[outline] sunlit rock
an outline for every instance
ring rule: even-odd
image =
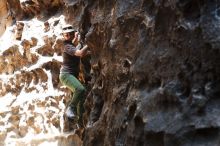
[[[7,133],[6,132],[0,131],[0,145],[4,145],[5,137],[6,139]]]
[[[66,137],[57,137],[58,140],[59,138],[58,145],[69,146],[78,146],[82,145],[82,142],[80,138],[76,135],[75,135],[71,134],[73,135],[68,135],[66,139]]]
[[[53,56],[54,52],[54,51],[50,45],[45,45],[41,47],[36,51],[43,56]]]
[[[34,111],[35,109],[35,105],[31,104],[28,105],[28,110],[30,111]]]
[[[31,116],[33,117],[29,117],[26,122],[28,126],[33,128],[34,126],[34,121],[35,117]]]
[[[31,37],[31,47],[35,47],[36,46],[38,42],[37,38],[33,37]]]
[[[58,61],[53,59],[52,61],[45,63],[42,65],[42,68],[45,68],[46,70],[50,70],[52,74],[52,82],[54,87],[58,87],[59,83],[60,83],[59,79],[59,75],[61,64],[62,63]]]
[[[20,108],[20,106],[16,106],[11,108],[11,113],[14,115],[19,114]]]
[[[30,17],[39,16],[37,17],[42,17],[44,15],[53,15],[51,14],[56,13],[63,4],[62,0],[43,1],[37,0],[20,0],[20,5],[21,9],[25,12],[24,13]]]
[[[42,130],[41,126],[43,124],[42,122],[41,125],[38,125],[36,127],[36,125],[33,127],[35,135],[36,134],[38,134],[42,132]]]
[[[30,50],[31,46],[31,42],[25,39],[21,42],[21,44],[23,47],[24,52],[23,55],[26,59],[27,57],[28,62],[31,62],[32,60],[31,56],[32,58]]]
[[[47,21],[45,22],[44,23],[44,32],[48,32],[50,29],[50,25],[48,21]]]
[[[60,129],[60,118],[58,117],[56,117],[52,119],[51,123],[58,129]]]
[[[54,51],[52,47],[53,44],[55,40],[54,41],[54,37],[44,36],[43,38],[45,45],[44,45],[41,47],[37,49],[37,52],[43,56],[53,56],[54,55]]]
[[[33,0],[20,0],[21,10],[22,8],[24,12],[32,16],[34,16],[40,14],[40,6],[38,2],[39,1]]]
[[[24,26],[24,23],[22,22],[18,22],[16,23],[15,34],[15,39],[17,40],[21,40]]]
[[[26,135],[28,132],[28,126],[19,126],[19,135],[22,137],[26,136]]]
[[[9,74],[13,74],[15,70],[15,66],[13,64],[9,64],[7,65],[7,69],[6,73]]]
[[[12,21],[12,17],[10,13],[9,8],[7,5],[7,1],[2,0],[1,2],[0,0],[0,9],[1,7],[0,16],[0,23],[1,21],[0,26],[0,36],[3,34],[6,29],[7,26],[11,26],[10,25]]]
[[[57,55],[61,55],[61,51],[63,47],[63,40],[60,38],[58,38],[53,45],[54,46],[52,46]]]
[[[35,37],[34,42],[30,40],[27,45],[20,46],[20,40],[16,40],[16,44],[1,52],[0,62],[1,82],[1,103],[8,103],[1,105],[1,125],[8,136],[3,135],[3,140],[13,142],[10,138],[15,138],[15,144],[24,146],[29,145],[58,145],[62,146],[75,145],[84,145],[121,145],[180,146],[192,145],[197,146],[203,145],[208,146],[219,146],[220,106],[219,97],[219,59],[219,42],[220,18],[219,1],[205,1],[191,0],[183,1],[173,0],[169,1],[149,0],[114,1],[104,0],[100,1],[70,0],[57,0],[47,1],[33,0],[13,1],[9,0],[8,5],[12,8],[11,12],[17,21],[25,16],[34,17],[39,20],[29,24],[30,20],[26,19],[20,21],[25,23],[21,40],[25,37]],[[68,89],[59,82],[59,71],[62,61],[61,57],[62,39],[61,29],[63,22],[61,18],[48,20],[48,16],[66,14],[65,20],[79,30],[82,37],[82,42],[88,45],[92,53],[92,80],[87,87],[89,95],[85,104],[86,109],[85,121],[92,124],[87,124],[85,131],[75,130],[77,125],[65,118],[65,108],[72,95]],[[21,105],[19,113],[23,113],[19,119],[15,114],[10,115],[13,106]],[[27,136],[30,141],[18,140],[19,136]],[[43,133],[48,135],[56,133],[50,137],[36,137]],[[18,7],[17,3],[21,3],[22,10]],[[20,121],[21,125],[17,126],[17,121]],[[35,28],[27,32],[29,28]],[[70,131],[70,135],[64,135]],[[6,97],[10,100],[5,102]],[[30,134],[35,136],[29,138]],[[12,113],[17,113],[15,109]],[[5,121],[10,121],[7,125]],[[25,126],[27,131],[23,130]]]
[[[0,69],[3,70],[1,71],[5,70],[5,72],[10,73],[14,73],[12,72],[19,70],[17,69],[21,69],[21,68],[30,64],[32,64],[36,63],[37,60],[37,56],[33,54],[30,53],[30,51],[28,51],[30,46],[29,47],[29,42],[27,45],[27,41],[24,41],[22,44],[24,45],[26,50],[25,49],[24,53],[27,58],[23,57],[23,55],[19,50],[18,46],[15,46],[17,45],[11,47],[7,50],[3,52],[4,59],[6,63],[5,68]],[[5,69],[8,68],[7,70]]]

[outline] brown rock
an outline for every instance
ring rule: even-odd
[[[45,45],[37,49],[37,52],[43,56],[53,56],[54,52],[54,51],[50,45]]]
[[[0,121],[0,126],[2,126],[6,124],[2,121]]]
[[[17,115],[19,113],[20,107],[21,106],[15,106],[17,107],[13,107],[12,106],[11,111],[13,115]]]
[[[33,127],[34,127],[34,123],[35,117],[29,117],[26,122],[28,126]]]
[[[23,40],[21,43],[21,44],[23,47],[24,51],[23,56],[28,59],[26,60],[31,63],[32,63],[32,55],[30,51],[31,46],[32,48],[31,44],[32,46],[32,41],[27,40]]]
[[[18,125],[11,125],[11,126],[6,128],[7,132],[7,133],[12,132],[14,132],[17,137],[18,135]]]
[[[31,46],[31,42],[28,40],[24,39],[23,41],[22,39],[21,45],[22,45],[24,50],[30,50]]]
[[[46,101],[37,101],[36,103],[37,107],[45,107]]]
[[[75,134],[71,134],[67,136],[67,138],[62,136],[58,136],[54,138],[57,139],[58,139],[58,145],[67,146],[81,146],[83,144],[81,139]]]
[[[20,3],[21,7],[24,11],[26,13],[27,13],[32,16],[36,16],[36,15],[40,14],[40,6],[38,2],[39,1],[31,0],[26,0],[24,1],[23,1]]]
[[[54,44],[53,47],[54,50],[57,55],[61,55],[63,46],[63,40],[61,39],[57,39]]]
[[[28,126],[19,126],[19,135],[22,137],[26,136],[26,135],[28,132]]]
[[[20,116],[18,115],[11,115],[8,120],[10,121],[8,122],[16,122],[20,120]]]
[[[50,25],[48,21],[47,21],[45,22],[44,23],[44,32],[48,32],[50,29]]]
[[[4,144],[4,141],[7,135],[7,133],[2,131],[1,133],[0,131],[0,145],[2,141]]]
[[[31,104],[29,104],[28,109],[30,111],[34,111],[35,109],[35,105]]]
[[[37,38],[33,37],[31,37],[31,47],[32,47],[36,46],[38,42]]]
[[[40,126],[38,125],[39,126],[35,126],[33,127],[35,134],[38,134],[42,132],[42,130]]]
[[[1,1],[0,4],[1,11],[0,12],[0,23],[1,21],[0,26],[0,38],[1,36],[4,32],[7,26],[10,26],[12,21],[12,16],[8,14],[10,14],[7,4],[7,1]]]
[[[21,40],[23,31],[24,23],[22,22],[18,22],[16,23],[15,36],[16,41],[17,40]]]
[[[15,66],[11,64],[7,65],[7,73],[9,74],[13,74],[15,70]]]
[[[51,120],[53,121],[51,121],[54,126],[58,129],[60,129],[60,121],[59,117],[56,117]]]

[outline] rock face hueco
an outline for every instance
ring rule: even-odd
[[[68,22],[79,28],[82,35],[92,52],[92,57],[91,61],[92,69],[92,77],[91,86],[92,90],[87,98],[86,105],[86,121],[91,124],[85,130],[83,141],[84,145],[89,146],[119,146],[123,145],[134,146],[219,146],[220,110],[220,103],[219,99],[220,93],[220,24],[220,2],[216,1],[202,1],[194,0],[180,1],[176,0],[168,1],[142,0],[119,0],[115,1],[103,0],[98,1],[80,0],[69,1],[67,0],[60,3],[62,10],[55,6],[57,12],[64,14]],[[19,19],[26,17],[47,16],[46,12],[41,14],[35,13],[30,16],[18,16]],[[8,1],[12,7],[14,1]],[[14,9],[17,11],[23,11],[19,9]]]

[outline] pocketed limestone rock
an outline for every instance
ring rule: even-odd
[[[23,31],[24,23],[22,22],[18,22],[16,23],[15,36],[16,41],[17,40],[21,40]]]

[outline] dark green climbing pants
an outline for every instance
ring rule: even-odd
[[[84,106],[83,106],[85,99],[85,93],[86,89],[85,88],[76,77],[71,74],[67,73],[61,73],[59,77],[62,84],[63,84],[69,88],[73,93],[73,96],[71,100],[70,101],[69,106],[73,107],[71,108],[73,109],[77,109],[77,115],[79,116],[79,120],[82,120],[82,116],[84,111]]]

